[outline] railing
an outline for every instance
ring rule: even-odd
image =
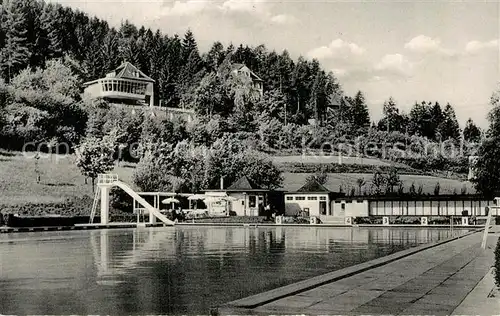
[[[99,174],[98,177],[98,184],[111,184],[117,181],[118,181],[118,175],[116,174]]]

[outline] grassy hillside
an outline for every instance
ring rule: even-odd
[[[440,185],[440,194],[453,194],[453,192],[460,193],[463,186],[465,185],[468,194],[476,192],[470,182],[464,182],[457,180],[431,176],[413,175],[401,175],[400,178],[403,183],[406,193],[413,182],[417,189],[421,183],[423,187],[423,194],[433,194],[437,181]],[[329,173],[328,180],[324,186],[332,191],[338,191],[341,185],[345,193],[350,187],[356,188],[356,195],[358,192],[357,179],[361,178],[365,179],[366,183],[361,190],[369,189],[372,184],[371,181],[374,174],[358,173]],[[291,191],[299,189],[304,183],[305,179],[308,175],[307,173],[284,173],[284,187]]]
[[[35,160],[16,152],[10,152],[0,151],[0,204],[7,205],[22,204],[30,202],[39,203],[61,202],[67,197],[88,195],[92,197],[92,188],[89,180],[87,185],[84,178],[74,163],[75,156],[63,156],[53,155],[49,157],[39,159],[39,168],[42,173],[40,183],[36,183]],[[435,185],[439,181],[441,188],[441,194],[452,194],[454,190],[459,193],[465,184],[468,193],[475,193],[471,184],[455,180],[429,176],[409,175],[402,175],[401,178],[407,191],[413,182],[417,188],[422,183],[424,193],[433,193]],[[367,183],[363,188],[369,188],[371,184],[372,174],[368,173],[330,173],[325,186],[333,191],[338,191],[341,185],[346,192],[351,187],[357,188],[356,180],[363,177]],[[283,189],[291,191],[295,191],[303,185],[308,173],[293,173],[285,172]],[[131,185],[134,165],[122,164],[115,167],[113,172],[118,174],[120,179]]]
[[[323,164],[327,163],[346,164],[374,165],[377,166],[387,166],[391,165],[390,163],[379,159],[356,157],[350,157],[330,155],[290,155],[288,156],[274,156],[273,159],[274,162],[279,164],[286,163],[302,163],[307,164],[314,163]]]
[[[90,178],[85,185],[85,177],[81,175],[74,162],[75,156],[52,155],[52,157],[40,158],[38,164],[41,171],[41,182],[36,184],[35,160],[20,153],[0,151],[0,204],[9,205],[15,204],[59,202],[68,197],[88,195],[93,196]],[[125,166],[117,166],[113,172],[118,174],[122,180],[130,184],[133,169]]]

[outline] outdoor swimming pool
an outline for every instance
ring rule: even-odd
[[[192,314],[207,314],[210,308],[229,301],[386,255],[424,243],[445,239],[451,236],[450,230],[430,228],[353,228],[310,227],[179,227],[133,229],[7,234],[0,235],[0,314]],[[456,235],[467,230],[455,230]]]

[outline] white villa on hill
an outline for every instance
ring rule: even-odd
[[[124,62],[118,67],[103,78],[98,79],[84,83],[84,95],[93,99],[98,98],[102,98],[119,103],[128,103],[135,102],[147,104],[154,106],[154,91],[153,86],[155,81],[138,69],[135,66],[128,62]]]

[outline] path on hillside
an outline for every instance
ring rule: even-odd
[[[483,250],[480,246],[482,233],[477,233],[427,249],[385,265],[324,285],[261,305],[251,310],[245,309],[221,310],[221,314],[233,313],[254,314],[339,314],[343,315],[376,314],[409,315],[407,314],[447,315],[451,314],[489,271],[493,262],[493,250],[498,237],[490,236],[488,240],[489,249]]]

